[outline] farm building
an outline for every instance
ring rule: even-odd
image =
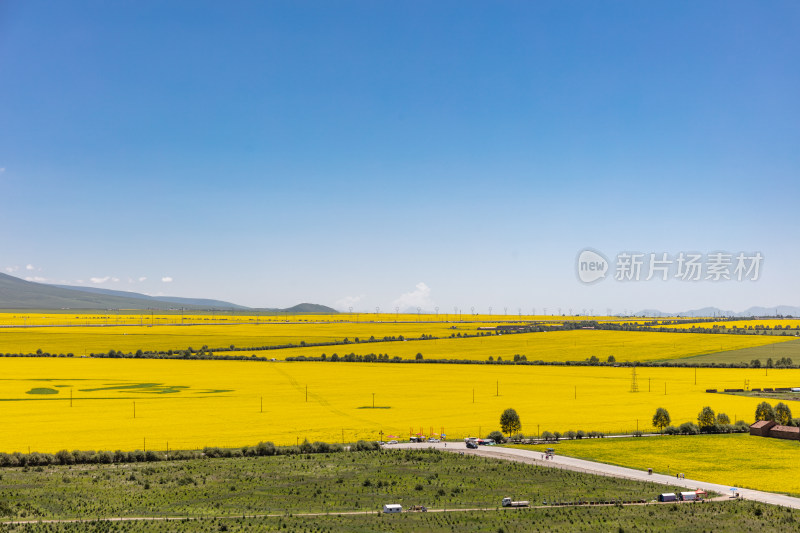
[[[769,436],[775,438],[794,440],[800,440],[800,427],[796,427],[777,425],[775,425],[769,429]]]
[[[800,440],[800,428],[796,427],[778,425],[773,421],[758,421],[750,426],[750,435],[793,440]]]
[[[769,431],[776,423],[773,421],[768,421],[758,421],[751,425],[750,426],[750,436],[759,436],[766,437],[770,436]]]

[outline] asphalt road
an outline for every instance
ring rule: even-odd
[[[680,479],[667,475],[654,473],[650,475],[645,471],[557,455],[550,459],[542,459],[542,452],[495,446],[482,446],[478,449],[467,449],[464,442],[449,442],[445,443],[402,443],[395,445],[386,445],[385,449],[413,449],[434,448],[450,452],[467,454],[521,462],[554,468],[559,468],[595,474],[641,481],[646,481],[682,487],[692,490],[700,489],[726,495],[731,495],[730,486],[690,479]],[[736,488],[741,498],[776,505],[800,509],[800,498],[750,489]]]

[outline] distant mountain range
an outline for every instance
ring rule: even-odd
[[[286,309],[272,308],[251,308],[219,300],[194,298],[170,297],[155,297],[133,292],[121,291],[92,287],[85,287],[62,285],[52,285],[26,281],[16,277],[0,273],[0,309],[131,309],[142,310],[146,309],[161,310],[179,309],[194,310],[234,310],[266,312],[313,313],[321,314],[338,313],[333,308],[317,304],[302,303]]]
[[[800,317],[800,307],[794,306],[779,305],[774,307],[763,307],[757,306],[751,307],[741,312],[735,312],[714,307],[707,307],[683,312],[673,313],[666,313],[658,310],[650,309],[646,309],[636,312],[633,316],[660,317],[769,317],[780,316],[785,317],[789,316]]]

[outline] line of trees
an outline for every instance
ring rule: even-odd
[[[181,460],[284,455],[294,455],[299,454],[380,451],[381,447],[377,442],[367,441],[359,441],[347,448],[339,443],[310,442],[306,439],[303,443],[293,446],[276,446],[271,442],[261,442],[254,446],[246,446],[238,448],[207,447],[201,450],[156,451],[152,450],[116,451],[76,451],[62,450],[54,454],[34,452],[28,453],[0,453],[0,467],[30,467],[56,465],[95,464],[115,464],[145,462],[157,462],[169,460]]]
[[[786,426],[800,426],[800,419],[794,419],[790,408],[787,404],[780,402],[774,407],[764,400],[757,407],[755,413],[755,421],[774,421],[778,424]]]
[[[671,425],[671,418],[667,410],[662,407],[657,408],[652,420],[653,427],[658,428],[662,434],[689,434],[712,433],[722,433],[745,432],[749,430],[749,426],[744,420],[739,420],[732,424],[730,418],[727,414],[723,413],[716,414],[710,406],[706,406],[702,408],[697,417],[697,424],[690,422],[684,423],[677,427]]]

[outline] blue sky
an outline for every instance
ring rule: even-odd
[[[287,306],[306,301],[360,310],[403,308],[501,310],[682,310],[710,305],[739,311],[752,305],[800,304],[797,198],[800,127],[800,8],[796,3],[708,2],[168,2],[50,2],[6,0],[0,6],[0,269],[19,277],[157,294],[218,298],[253,306]],[[660,281],[580,283],[576,274],[576,255],[588,246],[612,259],[620,252],[760,252],[765,259],[757,282]]]

